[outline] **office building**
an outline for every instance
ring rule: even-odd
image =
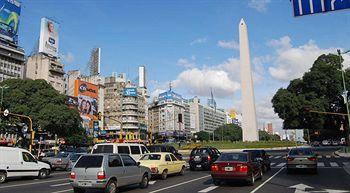
[[[0,82],[1,82],[7,79],[14,78],[24,78],[25,74],[25,55],[24,50],[16,45],[16,44],[0,39]]]

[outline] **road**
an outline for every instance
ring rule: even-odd
[[[212,184],[210,172],[206,171],[186,171],[185,176],[169,176],[168,180],[153,179],[147,189],[140,189],[136,186],[131,186],[119,189],[119,192],[128,193],[185,193],[189,192],[208,193],[242,192],[270,193],[292,193],[315,192],[350,192],[350,183],[344,183],[350,181],[350,175],[345,171],[343,167],[350,164],[350,159],[337,156],[333,153],[334,149],[316,148],[319,155],[318,163],[319,167],[318,174],[310,174],[301,172],[293,174],[287,174],[285,167],[285,161],[284,156],[287,151],[268,151],[271,155],[272,169],[264,175],[263,180],[258,180],[254,186],[248,186],[242,182],[230,183],[225,183],[219,187]],[[44,180],[22,179],[14,179],[0,185],[0,193],[22,193],[26,192],[33,193],[69,193],[73,192],[71,187],[68,182],[68,172],[56,172],[49,178]],[[92,193],[100,191],[88,191]]]

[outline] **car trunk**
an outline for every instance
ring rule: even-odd
[[[77,180],[96,180],[97,178],[97,173],[101,171],[103,171],[102,165],[103,161],[103,156],[97,155],[95,156],[84,156],[80,158],[74,168],[74,173],[75,171]]]
[[[302,155],[304,156],[290,156],[286,159],[288,160],[288,164],[293,164],[297,165],[302,164],[307,165],[312,164],[316,164],[317,158],[313,156],[308,156]]]
[[[246,174],[249,170],[248,164],[245,162],[240,162],[234,161],[236,162],[215,162],[215,164],[213,164],[218,166],[217,171],[213,171],[215,172],[222,173],[229,173]]]
[[[193,161],[196,163],[206,162],[210,161],[211,157],[207,154],[194,154],[193,156],[192,154]]]

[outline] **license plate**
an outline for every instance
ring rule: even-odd
[[[90,182],[78,182],[78,186],[83,187],[91,187],[92,185],[92,183]]]
[[[225,167],[225,171],[233,171],[233,167]]]
[[[197,168],[201,168],[201,165],[196,165]]]
[[[201,159],[201,157],[197,156],[195,156],[194,159],[194,161],[200,161]]]
[[[308,166],[304,165],[296,165],[296,168],[306,168]]]

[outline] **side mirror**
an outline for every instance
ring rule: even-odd
[[[139,162],[137,162],[137,166],[140,166],[141,163]]]

